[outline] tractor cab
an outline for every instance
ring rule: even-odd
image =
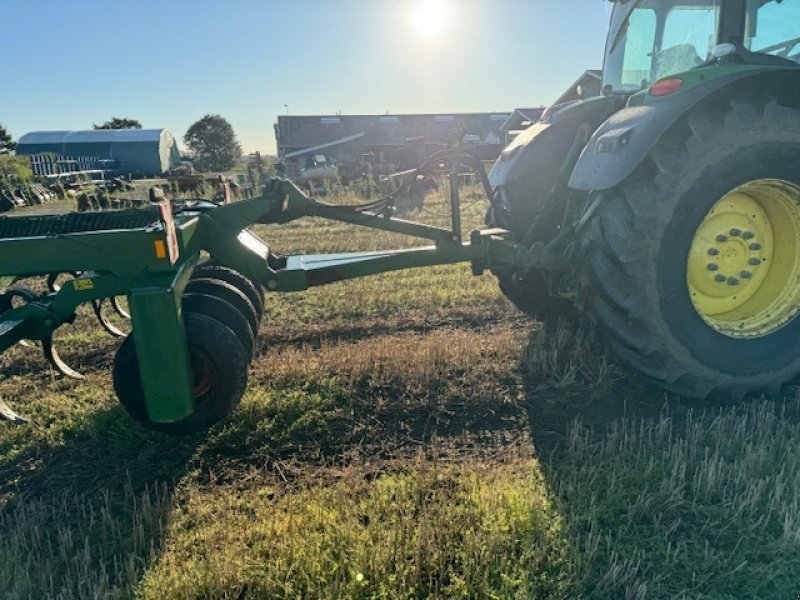
[[[631,94],[646,88],[656,81],[701,66],[725,53],[739,51],[745,62],[780,64],[784,62],[800,63],[800,0],[621,0],[614,3],[606,49],[603,83],[606,93]]]

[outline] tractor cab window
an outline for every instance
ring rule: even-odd
[[[800,63],[800,0],[749,0],[746,28],[745,44],[751,51],[780,56]]]
[[[655,11],[648,9],[636,9],[631,15],[624,43],[624,49],[622,75],[622,85],[628,87],[640,87],[644,81],[649,80],[652,67],[652,53],[655,41],[657,21]]]
[[[679,3],[672,0],[631,0],[615,4],[608,43],[604,72],[604,85],[618,92],[636,92],[648,86],[655,80],[694,68],[707,60],[710,51],[716,44],[720,0],[685,0]]]
[[[657,80],[698,66],[706,61],[716,43],[718,24],[718,9],[713,6],[678,6],[668,12],[665,22],[661,48],[654,58],[653,80]]]

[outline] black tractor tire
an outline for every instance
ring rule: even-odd
[[[220,280],[234,286],[246,295],[258,313],[259,318],[263,317],[264,307],[264,291],[262,287],[258,285],[238,271],[232,268],[217,263],[213,261],[207,261],[197,266],[193,274],[193,278],[210,278]]]
[[[578,316],[579,312],[573,303],[565,298],[550,296],[547,280],[547,276],[544,271],[532,269],[518,274],[502,271],[498,271],[494,273],[498,281],[499,287],[504,296],[520,311],[535,319],[545,320],[549,318],[561,317],[574,318]]]
[[[580,313],[569,299],[551,295],[546,271],[535,269],[521,270],[505,267],[500,267],[492,271],[498,281],[499,287],[504,296],[519,310],[534,319],[545,320],[549,318],[576,318]],[[491,228],[499,227],[514,232],[521,223],[526,223],[531,219],[529,207],[515,205],[502,208],[492,206],[487,214],[486,223]],[[544,226],[535,238],[543,241],[549,241],[557,230]],[[563,201],[560,197],[551,197],[551,212],[555,211],[554,203]],[[522,235],[517,230],[516,235]]]
[[[246,351],[249,359],[251,361],[255,350],[255,335],[246,317],[232,305],[217,296],[193,293],[187,293],[182,298],[182,305],[184,314],[191,313],[201,314],[213,318],[229,328],[234,332]]]
[[[592,287],[588,309],[607,336],[612,351],[628,366],[652,379],[666,389],[691,398],[713,397],[735,401],[751,394],[775,395],[800,372],[800,319],[796,318],[761,337],[732,337],[719,332],[700,316],[692,301],[687,277],[689,252],[696,231],[717,201],[749,182],[778,179],[800,186],[800,111],[770,102],[753,101],[745,103],[730,102],[705,110],[697,109],[663,138],[631,177],[605,195],[588,232],[591,249],[586,258],[586,273]]]
[[[157,423],[149,419],[146,407],[133,334],[127,337],[116,354],[113,371],[114,389],[122,405],[131,416],[150,430],[176,435],[183,435],[204,431],[227,417],[238,404],[245,390],[247,379],[247,356],[245,350],[234,332],[218,321],[202,314],[190,313],[183,315],[193,368],[197,369],[201,363],[205,369],[211,369],[212,382],[206,391],[195,397],[195,412],[178,422],[168,423]],[[197,358],[203,356],[202,362]]]
[[[195,293],[219,297],[235,307],[247,320],[253,332],[258,332],[260,323],[259,313],[244,293],[232,285],[218,279],[201,277],[190,280],[185,289],[185,293]]]

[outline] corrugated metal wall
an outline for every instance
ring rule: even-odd
[[[166,129],[154,130],[104,130],[33,132],[22,136],[18,141],[17,153],[21,155],[52,153],[65,157],[74,158],[91,156],[106,159],[117,159],[121,172],[142,175],[160,175],[179,163],[179,153],[174,136]]]

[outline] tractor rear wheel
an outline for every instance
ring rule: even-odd
[[[692,114],[684,126],[677,125],[657,146],[636,173],[605,197],[588,235],[592,245],[586,270],[592,287],[590,308],[616,355],[634,369],[659,382],[663,387],[689,397],[702,398],[712,395],[736,400],[751,393],[774,395],[800,371],[800,254],[800,111],[771,103],[731,104],[719,110]]]
[[[171,423],[158,423],[151,420],[148,415],[133,334],[129,335],[120,347],[115,358],[113,373],[115,391],[122,405],[132,417],[149,429],[165,433],[180,435],[203,431],[227,417],[238,404],[245,390],[247,378],[248,359],[246,351],[233,331],[215,319],[199,313],[185,313],[184,320],[193,379],[193,390],[195,397],[195,412],[180,421]]]

